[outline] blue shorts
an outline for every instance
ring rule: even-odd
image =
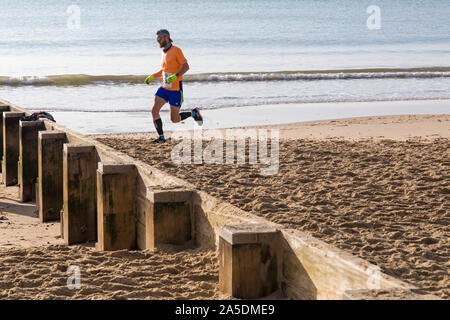
[[[160,86],[155,95],[163,99],[167,102],[172,106],[179,107],[181,107],[183,100],[183,95],[182,90],[177,91],[173,90],[168,90]]]

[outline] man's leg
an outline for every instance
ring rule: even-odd
[[[160,138],[156,140],[161,142],[165,141],[163,130],[162,120],[161,119],[159,113],[161,109],[167,101],[160,97],[155,95],[153,108],[152,109],[152,115],[154,124]]]
[[[170,116],[171,120],[173,123],[177,123],[191,116],[191,112],[181,112],[180,114],[180,107],[170,105]]]
[[[203,125],[203,119],[198,109],[196,108],[190,111],[180,112],[180,110],[183,100],[183,95],[181,90],[177,91],[170,92],[169,99],[170,108],[171,112],[171,120],[173,123],[177,123],[187,118],[192,116],[199,125]]]
[[[202,124],[203,120],[198,109],[196,108],[190,111],[180,112],[180,108],[172,105],[170,107],[171,116],[171,120],[173,123],[177,123],[186,119],[192,116],[196,122],[200,125]]]

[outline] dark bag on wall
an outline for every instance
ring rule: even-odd
[[[22,117],[21,120],[22,121],[36,121],[40,119],[48,119],[53,122],[56,122],[51,114],[46,112],[36,112],[29,116]]]

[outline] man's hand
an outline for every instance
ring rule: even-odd
[[[147,84],[148,84],[154,79],[154,75],[151,75],[147,77],[144,82]]]
[[[175,75],[172,75],[168,77],[167,78],[167,83],[172,83],[177,79],[177,75],[173,74]]]

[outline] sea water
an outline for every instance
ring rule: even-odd
[[[330,103],[329,113],[323,112],[314,119],[336,118],[335,110],[344,110],[349,103],[362,101],[431,100],[450,99],[450,2],[446,0],[385,0],[369,1],[331,0],[189,1],[136,1],[100,0],[96,1],[16,0],[0,0],[0,98],[34,110],[43,110],[54,113],[57,121],[73,129],[86,133],[154,131],[150,111],[158,83],[143,85],[144,76],[160,70],[161,51],[156,42],[155,31],[161,28],[169,29],[174,44],[182,48],[191,68],[184,78],[184,109],[199,107],[211,118],[204,121],[210,127],[259,124],[263,114],[276,114],[276,117],[266,116],[263,123],[274,123],[304,121],[314,114],[315,103]],[[191,123],[170,125],[166,106],[161,115],[167,129],[191,128]],[[439,102],[422,111],[430,113],[448,113],[450,106]],[[403,104],[398,113],[408,112],[408,107]],[[345,106],[333,109],[340,102]],[[411,106],[410,113],[418,112]]]

